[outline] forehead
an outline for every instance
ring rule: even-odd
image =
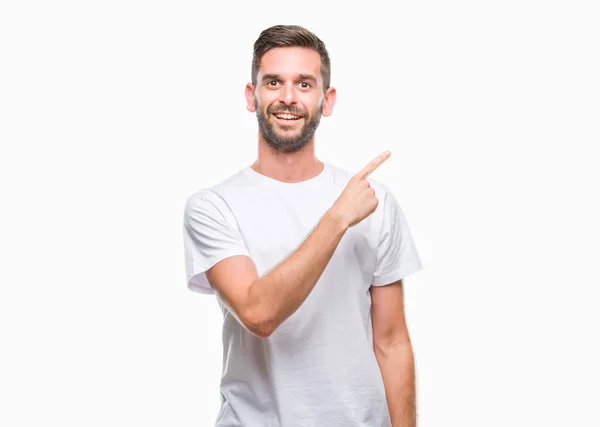
[[[295,75],[293,74],[312,74],[320,78],[321,74],[320,70],[321,64],[321,59],[319,53],[312,49],[300,47],[280,47],[268,50],[261,59],[259,71],[259,80],[261,75],[266,74]]]

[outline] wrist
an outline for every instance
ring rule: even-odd
[[[325,215],[325,219],[332,225],[334,229],[343,234],[350,227],[350,223],[344,215],[332,208],[327,211]]]

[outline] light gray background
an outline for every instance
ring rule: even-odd
[[[262,29],[275,24],[300,24],[312,30],[327,43],[332,62],[332,84],[339,92],[333,116],[323,119],[317,134],[317,157],[356,172],[383,150],[391,150],[393,156],[372,175],[392,187],[405,213],[425,268],[406,280],[406,312],[416,357],[420,426],[598,426],[598,343],[599,249],[598,166],[600,78],[598,14],[593,1],[475,1],[367,2],[330,5],[315,1],[231,3],[208,7],[192,1],[149,2],[121,0],[98,2],[7,1],[0,6],[0,176],[1,194],[0,345],[0,424],[7,426],[210,426],[218,412],[221,362],[221,316],[215,299],[186,290],[181,227],[185,198],[199,189],[219,182],[255,160],[257,143],[255,115],[245,111],[244,86],[249,79],[252,45]]]

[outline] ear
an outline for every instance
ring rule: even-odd
[[[254,94],[254,86],[250,83],[248,83],[245,88],[245,94],[247,106],[248,111],[253,112],[257,111],[256,110],[256,106]]]
[[[335,105],[336,99],[336,89],[332,87],[330,87],[326,92],[322,106],[322,110],[321,112],[323,116],[329,116],[332,114],[334,105]]]

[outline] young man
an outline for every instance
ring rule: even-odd
[[[330,62],[324,43],[303,27],[278,25],[264,30],[254,44],[252,79],[245,90],[248,111],[256,112],[259,128],[257,161],[215,186],[197,191],[187,199],[184,215],[184,242],[187,278],[190,290],[215,295],[223,312],[223,370],[220,390],[222,404],[215,426],[272,427],[344,426],[407,427],[416,426],[414,359],[404,315],[402,279],[422,268],[408,225],[396,198],[387,186],[368,176],[392,154],[385,151],[355,174],[315,158],[315,135],[321,116],[331,116],[337,93],[330,85]]]

